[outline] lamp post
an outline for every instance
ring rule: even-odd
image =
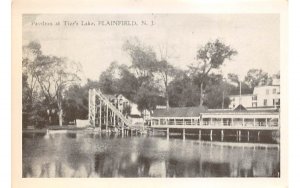
[[[239,104],[240,106],[241,104],[241,81],[239,81],[240,89]]]
[[[224,109],[224,91],[223,89],[222,96],[222,109]]]

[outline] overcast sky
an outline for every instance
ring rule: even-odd
[[[181,68],[186,68],[190,64],[196,61],[196,52],[199,47],[207,42],[218,38],[238,51],[238,55],[234,57],[231,61],[226,61],[221,70],[221,74],[234,73],[244,76],[249,69],[254,68],[262,69],[271,74],[277,73],[280,68],[280,50],[279,15],[271,14],[234,14],[230,15],[216,14],[182,14],[156,15],[158,14],[106,15],[29,15],[23,16],[23,44],[25,45],[30,41],[39,41],[42,47],[43,53],[49,55],[62,56],[81,63],[86,78],[94,79],[98,79],[100,74],[107,68],[112,61],[116,61],[120,64],[130,64],[130,58],[127,53],[122,50],[122,46],[125,40],[136,37],[145,44],[151,46],[158,52],[159,46],[167,47],[169,56],[169,61],[175,66]],[[118,26],[110,26],[106,24],[111,21],[121,21],[136,22],[138,25],[130,26],[126,25]],[[95,26],[81,26],[81,21],[95,23]],[[77,22],[79,25],[68,26],[63,24],[65,20],[71,23]],[[145,21],[148,25],[141,25],[141,21]],[[61,25],[55,25],[58,21]],[[51,22],[53,26],[46,26],[50,24]]]

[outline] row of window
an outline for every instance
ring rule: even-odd
[[[273,94],[276,94],[276,88],[273,88],[272,91]],[[269,89],[266,89],[266,95],[269,95]]]
[[[273,106],[275,106],[279,107],[280,105],[280,99],[273,99]],[[263,101],[263,106],[268,106],[268,101],[269,100],[265,99]],[[252,107],[257,107],[257,101],[252,101]],[[233,103],[232,107],[233,105],[233,108],[235,108],[235,104]]]

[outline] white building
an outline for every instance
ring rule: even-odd
[[[131,110],[130,114],[127,114],[133,116],[133,117],[137,117],[137,115],[145,118],[146,119],[150,116],[150,112],[146,110],[145,110],[142,112],[141,113],[138,109],[138,105],[127,99],[127,98],[120,94],[113,95],[109,95],[105,94],[105,95],[114,106],[121,112],[123,112],[123,110],[126,106],[130,106]]]
[[[230,101],[229,108],[231,109],[235,108],[240,104],[241,104],[245,107],[247,108],[252,107],[252,101],[253,95],[251,94],[246,94],[242,95],[231,95],[229,96],[231,103]]]
[[[236,107],[240,104],[247,108],[263,108],[263,107],[267,108],[271,107],[278,108],[280,107],[280,86],[278,85],[273,85],[271,86],[258,86],[254,88],[253,94],[241,95],[230,95],[229,97],[231,102],[229,106],[231,109]]]

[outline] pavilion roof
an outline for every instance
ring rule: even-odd
[[[203,107],[197,106],[199,107],[178,107],[166,109],[157,109],[153,111],[152,117],[196,117],[200,115],[200,113],[204,113],[207,112],[207,107],[201,106]]]
[[[254,109],[248,110],[244,108],[240,107],[235,109],[207,109],[207,107],[201,106],[203,107],[197,106],[199,107],[178,107],[166,109],[157,109],[153,111],[152,117],[197,117],[201,115],[199,114],[268,114],[279,113],[279,109]]]

